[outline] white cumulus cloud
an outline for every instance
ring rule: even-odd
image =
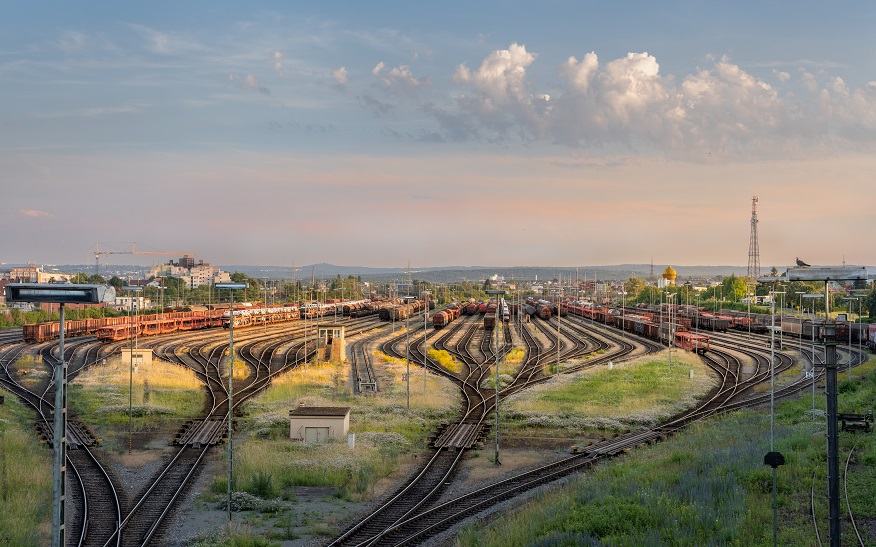
[[[527,52],[525,46],[512,43],[507,50],[496,50],[485,57],[477,71],[473,72],[465,65],[459,65],[454,75],[454,81],[461,84],[470,84],[488,100],[497,105],[506,104],[512,100],[526,100],[527,95],[525,83],[526,69],[536,59],[536,55]]]
[[[341,86],[345,86],[348,82],[348,70],[343,66],[331,72],[332,77],[334,78],[337,84]]]

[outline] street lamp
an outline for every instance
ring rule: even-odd
[[[748,338],[751,339],[751,325],[752,321],[751,316],[751,300],[755,293],[747,293],[746,298],[748,302]]]
[[[815,342],[815,322],[814,305],[810,308],[811,322],[811,327],[810,331],[811,339],[811,371],[810,371],[812,378],[812,414],[813,424],[815,421]],[[809,294],[803,293],[802,298],[808,299],[823,298],[824,295],[819,293],[813,294]],[[801,325],[801,338],[802,336],[802,323]]]
[[[672,347],[674,340],[674,332],[672,318],[672,308],[670,302],[671,300],[677,293],[665,292],[667,305],[668,319],[668,326],[667,330],[668,334],[668,350],[667,354],[668,362],[668,371],[671,376],[671,357]]]
[[[427,356],[427,331],[429,312],[429,296],[431,291],[427,289],[424,291],[426,295],[425,299],[424,314],[424,328],[423,351],[423,355],[424,359],[423,364],[423,378],[424,396],[426,395],[427,387],[427,376],[426,372]]]
[[[132,409],[133,387],[133,356],[135,347],[133,314],[134,306],[134,294],[141,292],[143,288],[139,286],[124,286],[123,290],[128,291],[130,295],[129,318],[130,327],[128,331],[130,346],[130,363],[129,386],[129,454],[132,450]]]
[[[64,315],[65,303],[86,304],[111,303],[115,301],[115,288],[105,285],[67,284],[9,283],[5,289],[6,302],[11,303],[19,302],[40,303],[59,303],[59,348],[60,362],[55,368],[55,398],[53,424],[53,448],[52,547],[65,547],[66,543],[65,521],[66,448],[66,422],[67,406],[66,387],[67,365],[64,358],[64,336],[65,320]]]
[[[799,351],[802,356],[802,348],[803,326],[803,319],[801,318],[800,328],[799,343]],[[800,297],[800,310],[801,316],[803,313],[803,295],[806,295],[805,291],[795,291],[795,294]]]
[[[264,278],[265,284],[263,289],[265,297],[264,295],[263,307],[261,315],[264,327],[263,331],[266,335],[267,321],[268,317],[267,313],[268,307],[268,296],[269,292],[268,285],[268,278]]]
[[[496,346],[495,351],[495,382],[494,386],[495,390],[495,448],[494,465],[501,465],[499,458],[499,393],[500,389],[499,384],[499,355],[498,320],[495,328],[495,342]],[[495,295],[497,299],[506,294],[506,290],[486,290],[487,295]]]
[[[405,314],[405,333],[406,355],[406,373],[405,375],[406,387],[407,409],[410,410],[410,355],[409,332],[409,321],[410,311],[408,308],[412,303],[412,296],[406,296],[404,300],[405,302],[404,306]]]
[[[228,444],[227,457],[228,461],[227,490],[227,503],[228,519],[230,524],[232,516],[231,493],[232,495],[233,463],[232,426],[233,416],[232,412],[233,402],[233,372],[234,358],[233,339],[234,317],[234,305],[233,290],[238,289],[247,289],[247,283],[239,283],[229,282],[215,284],[216,290],[229,289],[230,298],[229,323],[229,349],[228,353],[229,373],[228,406]]]
[[[849,326],[849,344],[849,357],[848,370],[850,374],[852,365],[852,341],[850,313],[847,313],[847,323]],[[851,302],[859,301],[857,297],[848,297],[841,300]],[[849,308],[853,308],[850,305]],[[860,310],[859,313],[860,316]]]

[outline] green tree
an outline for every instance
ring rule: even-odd
[[[126,285],[125,281],[117,276],[112,276],[109,281],[109,285],[110,285],[119,289]]]
[[[637,295],[645,288],[646,284],[644,280],[638,277],[630,277],[624,284],[624,289],[627,295]]]
[[[876,283],[874,283],[873,287],[869,293],[864,300],[863,305],[867,311],[868,315],[871,319],[876,318]]]
[[[749,278],[742,277],[738,277],[734,274],[724,278],[722,282],[723,290],[723,299],[738,302],[747,294],[749,285],[747,286],[746,282]]]
[[[639,302],[652,304],[653,303],[658,303],[660,299],[661,290],[655,286],[649,286],[644,286],[637,294],[635,300],[638,304]]]

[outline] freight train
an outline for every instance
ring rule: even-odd
[[[425,308],[425,302],[419,300],[415,300],[409,303],[394,305],[379,309],[379,318],[382,320],[402,321],[412,317]]]
[[[761,334],[769,331],[769,326],[774,322],[784,336],[799,337],[811,340],[813,335],[817,338],[821,337],[825,319],[802,318],[785,314],[749,314],[743,311],[721,309],[716,312],[703,308],[679,305],[667,306],[666,304],[651,306],[647,304],[640,304],[635,308],[627,308],[639,312],[646,311],[651,313],[676,314],[680,317],[684,317],[701,329],[716,331],[725,331],[730,329]],[[836,338],[839,342],[851,340],[855,343],[867,341],[869,336],[869,325],[846,321],[836,321]]]
[[[463,307],[459,304],[454,304],[446,309],[438,312],[432,316],[432,320],[434,329],[440,329],[446,326],[451,322],[459,317],[462,312]]]
[[[228,326],[230,315],[227,304],[206,307],[193,305],[194,311],[168,311],[164,313],[139,315],[132,318],[127,316],[65,321],[65,337],[89,336],[93,335],[104,341],[126,340],[132,335],[144,336]],[[260,308],[248,303],[235,304],[235,327],[242,327],[269,324],[331,314],[336,312],[352,316],[365,307],[368,300],[322,304],[313,303],[300,306],[290,304],[280,307]],[[28,343],[39,343],[59,338],[60,323],[55,321],[26,325],[22,327],[23,340]]]
[[[550,319],[552,312],[550,302],[530,297],[526,299],[526,304],[524,307],[524,312],[529,315],[535,315],[545,320]]]
[[[635,334],[658,341],[665,344],[672,340],[675,346],[704,355],[710,348],[710,340],[708,336],[690,332],[691,322],[689,318],[674,316],[671,324],[648,310],[634,309],[621,311],[616,309],[598,307],[589,302],[571,302],[566,306],[569,313],[591,319],[597,322],[616,327]],[[666,319],[670,317],[667,312]]]

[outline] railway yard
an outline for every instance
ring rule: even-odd
[[[407,545],[452,543],[457,534],[470,538],[472,522],[490,521],[550,486],[604,463],[656,445],[714,417],[770,404],[770,379],[776,378],[774,394],[779,401],[807,395],[822,379],[825,348],[806,339],[806,324],[788,319],[785,344],[772,349],[765,318],[729,311],[710,314],[692,306],[597,307],[579,302],[553,303],[534,299],[520,304],[459,302],[431,312],[426,302],[348,302],[333,309],[285,306],[231,314],[226,310],[147,316],[135,325],[121,321],[76,324],[63,349],[71,387],[67,427],[67,545],[180,545],[228,525],[228,517],[258,534],[268,532],[284,545]],[[0,386],[8,398],[15,397],[34,415],[34,433],[51,446],[54,396],[51,371],[61,363],[56,326],[48,325],[0,332]],[[316,447],[289,438],[289,409],[350,407],[350,433]],[[641,408],[613,392],[590,407],[581,407],[581,393],[612,383],[635,384],[639,369],[660,380],[635,396]],[[153,364],[135,372],[120,356],[134,333],[138,349],[151,349]],[[839,344],[839,368],[853,370],[869,360],[869,350]],[[319,334],[342,325],[347,341],[345,362],[327,357],[332,344]],[[233,415],[234,495],[231,509],[225,503],[229,418]],[[850,503],[843,533],[871,546],[876,525],[860,533]],[[228,325],[234,320],[234,380],[228,380]],[[182,400],[162,399],[172,388],[167,370],[180,377]],[[866,336],[852,324],[838,334],[839,341]],[[294,470],[308,476],[304,487]],[[332,469],[332,460],[349,458]]]

